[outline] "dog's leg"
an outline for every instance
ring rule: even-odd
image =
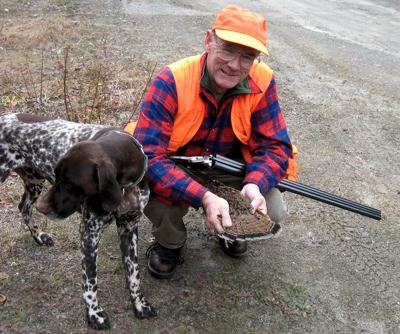
[[[3,140],[4,140],[1,136],[1,132],[0,134],[0,184],[4,182],[10,174],[12,168],[10,168],[10,163],[6,158],[6,154],[8,150],[3,147],[2,144]],[[0,131],[4,130],[1,127],[0,126]]]
[[[110,324],[109,317],[99,304],[97,298],[97,257],[98,245],[104,228],[112,222],[112,216],[95,217],[84,205],[82,212],[81,237],[82,265],[82,274],[83,280],[82,284],[83,292],[83,298],[85,305],[88,325],[92,328],[100,330],[103,329],[110,329]]]
[[[138,223],[142,212],[138,211],[132,214],[128,214],[117,218],[117,223],[120,240],[120,246],[123,264],[125,268],[127,284],[135,313],[138,318],[149,318],[157,315],[155,310],[144,298],[140,290],[140,282],[138,264]]]
[[[1,158],[0,160],[0,184],[4,182],[10,174],[11,171],[6,166],[1,163]]]
[[[18,206],[20,212],[23,218],[25,224],[29,230],[34,240],[40,245],[54,246],[54,242],[50,235],[41,231],[39,227],[35,222],[32,216],[33,205],[41,193],[45,180],[36,175],[34,175],[27,170],[20,169],[16,169],[17,174],[21,177],[24,183],[24,193],[20,202]]]

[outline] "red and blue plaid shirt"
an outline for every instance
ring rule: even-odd
[[[167,151],[174,121],[177,111],[177,93],[173,75],[169,68],[165,67],[154,78],[141,105],[141,111],[134,135],[141,143],[149,159],[148,172],[150,187],[153,196],[169,205],[184,207],[190,206],[197,207],[201,206],[202,198],[208,189],[189,177],[168,158]],[[286,127],[286,123],[279,105],[275,78],[273,77],[268,88],[251,118],[252,132],[248,145],[254,159],[246,166],[246,175],[242,184],[253,183],[258,185],[262,193],[275,186],[286,176],[286,171],[291,150],[291,146]],[[233,133],[230,114],[233,101],[238,94],[245,94],[259,92],[259,88],[250,76],[244,80],[236,87],[226,93],[218,104],[209,88],[209,78],[205,65],[201,82],[200,95],[206,104],[206,115],[198,131],[190,142],[178,150],[177,155],[188,156],[218,154],[232,158],[240,158],[240,142]],[[201,60],[204,66],[206,55]]]

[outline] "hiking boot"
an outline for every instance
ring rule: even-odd
[[[181,248],[176,249],[172,249],[166,248],[159,244],[160,243],[155,242],[154,244],[150,245],[146,252],[146,255],[148,259],[147,265],[148,269],[152,276],[161,279],[168,279],[172,277],[176,269],[176,266],[183,263],[183,259],[180,255]]]
[[[247,249],[247,241],[241,240],[229,241],[223,238],[219,237],[218,237],[220,245],[222,249],[228,256],[235,257],[240,257],[244,255],[246,253]]]

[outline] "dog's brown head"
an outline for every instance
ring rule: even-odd
[[[40,198],[36,206],[38,210],[49,217],[62,219],[67,217],[79,209],[81,205],[84,201],[90,201],[91,209],[100,212],[111,212],[115,210],[121,202],[123,197],[121,187],[117,179],[117,169],[99,144],[93,141],[86,141],[74,145],[58,162],[55,169],[55,183],[45,195]]]

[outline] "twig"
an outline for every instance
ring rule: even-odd
[[[102,64],[99,64],[98,68],[97,77],[95,81],[94,80],[95,87],[95,91],[93,96],[92,109],[92,113],[98,116],[98,118],[101,125],[102,123],[101,115],[101,111],[99,108],[96,113],[94,110],[100,103],[98,102],[99,100],[99,85],[101,81],[101,74]]]
[[[34,93],[35,97],[36,102],[38,99],[38,94],[37,94],[35,85],[30,67],[28,61],[27,55],[26,54],[25,59],[27,68],[29,77],[30,78],[30,82],[33,88]]]
[[[82,110],[82,106],[83,104],[83,110],[85,110],[87,105],[85,104],[84,103],[84,84],[82,78],[80,79],[82,80],[78,80],[78,86],[79,87],[75,88],[78,93],[79,108],[81,108]],[[80,68],[82,69],[86,68],[87,65],[86,65],[84,57],[82,57],[81,62]]]
[[[40,81],[40,91],[39,102],[41,108],[43,105],[43,98],[42,100],[43,94],[43,76],[44,58],[44,51],[42,48],[41,60],[41,64]]]
[[[63,83],[64,101],[67,118],[67,120],[71,121],[72,120],[70,114],[69,105],[69,98],[67,90],[67,64],[69,49],[67,46],[64,58],[64,66],[63,79]]]
[[[152,78],[156,68],[157,64],[157,62],[155,62],[154,66],[149,76],[145,86],[143,90],[142,91],[139,101],[136,103],[135,107],[130,116],[128,120],[125,124],[124,126],[129,123],[132,119],[133,116],[136,112],[143,98],[145,93],[147,90]]]
[[[23,82],[29,99],[30,101],[32,98],[32,96],[29,88],[28,85],[27,79],[24,73],[24,71],[21,72]]]
[[[101,49],[103,49],[104,59],[107,59],[107,41],[106,36],[104,33],[102,39],[102,44],[103,48]]]
[[[0,26],[0,34],[1,34],[4,28],[5,24],[5,20],[2,20]]]

